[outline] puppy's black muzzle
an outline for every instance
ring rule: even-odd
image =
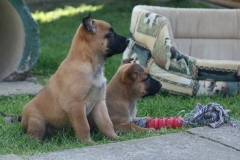
[[[143,96],[145,97],[155,95],[160,89],[162,86],[162,84],[158,81],[149,76],[145,81],[147,84],[147,90],[146,88],[147,94]]]
[[[108,54],[107,52],[106,58],[109,57],[114,56],[112,55],[118,54],[124,52],[124,51],[126,48],[129,42],[129,40],[127,39],[128,38],[123,36],[116,34],[114,36],[109,39],[109,42],[107,46],[108,49],[107,50]]]

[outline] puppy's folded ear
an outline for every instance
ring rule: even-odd
[[[129,63],[131,63],[131,61],[135,60],[132,58],[127,58],[129,59],[124,59],[121,64],[122,65]]]
[[[82,19],[82,23],[84,27],[87,31],[92,33],[96,33],[96,28],[97,28],[94,20],[91,19],[91,11],[87,16]]]
[[[122,76],[122,82],[127,84],[131,84],[135,82],[138,78],[139,77],[139,73],[144,72],[143,68],[139,65],[135,63],[132,64],[132,65],[124,70]]]

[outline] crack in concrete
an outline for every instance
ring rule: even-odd
[[[190,134],[195,135],[201,138],[209,140],[213,142],[218,143],[225,146],[233,149],[237,151],[240,151],[240,149],[236,148],[224,143],[218,141],[210,138],[208,137],[206,137],[202,135],[197,134],[187,130],[186,132]]]

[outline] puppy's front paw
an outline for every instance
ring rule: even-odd
[[[125,140],[121,137],[121,136],[116,136],[118,137],[114,140],[119,141]]]
[[[96,145],[97,143],[92,140],[90,141],[84,141],[83,143],[88,146]]]

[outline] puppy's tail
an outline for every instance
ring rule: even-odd
[[[22,116],[21,115],[11,114],[7,114],[0,111],[0,116],[1,114],[4,118],[5,116],[6,123],[9,123],[7,124],[14,122],[14,121],[21,122],[22,118]]]

